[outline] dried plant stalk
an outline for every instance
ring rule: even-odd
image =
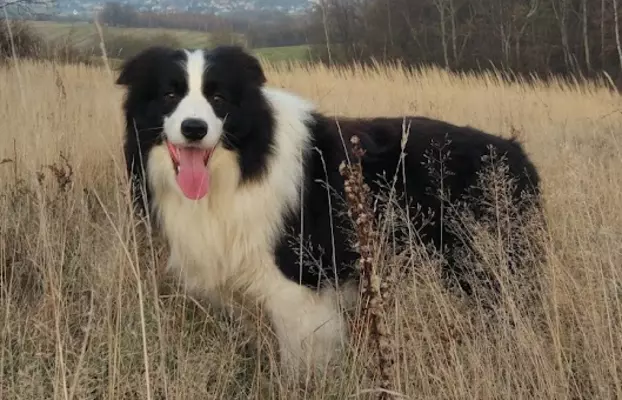
[[[375,346],[377,356],[381,390],[379,394],[379,399],[389,399],[394,398],[392,387],[394,361],[388,329],[383,308],[383,297],[381,291],[381,280],[374,262],[374,254],[376,235],[374,227],[374,216],[370,203],[370,188],[364,181],[361,159],[365,153],[357,136],[352,136],[351,141],[354,158],[350,164],[343,162],[340,166],[340,172],[344,179],[345,191],[348,208],[348,214],[353,221],[358,241],[358,248],[360,256],[361,296],[361,313],[354,328],[359,333],[368,323],[370,328],[370,337]]]

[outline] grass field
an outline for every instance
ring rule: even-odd
[[[299,398],[324,399],[371,398],[376,384],[362,373],[360,363],[344,358],[342,366],[297,391],[286,387],[278,374],[271,338],[259,323],[243,328],[238,322],[215,317],[203,301],[185,296],[160,272],[167,252],[158,240],[153,247],[136,229],[129,216],[121,149],[122,121],[120,111],[121,91],[112,84],[114,77],[102,68],[23,63],[17,69],[0,69],[0,183],[0,399],[200,399]],[[501,84],[494,76],[479,77],[455,76],[433,69],[410,75],[399,69],[384,68],[377,71],[311,69],[268,69],[269,81],[314,99],[324,111],[356,116],[417,114],[436,117],[509,135],[516,131],[542,173],[549,233],[545,240],[547,259],[537,278],[545,288],[534,304],[524,306],[521,291],[508,280],[509,294],[495,311],[498,317],[492,324],[478,308],[450,295],[439,285],[430,262],[417,257],[387,258],[387,265],[410,265],[418,272],[402,280],[394,292],[396,306],[391,319],[397,357],[396,389],[406,399],[622,399],[622,147],[622,103],[618,95],[594,86]]]
[[[48,21],[29,21],[29,24],[47,40],[51,42],[68,44],[95,54],[99,54],[100,37],[94,24],[89,22],[63,23]],[[167,34],[176,38],[182,46],[189,48],[206,48],[213,45],[210,34],[205,32],[176,29],[130,28],[107,27],[103,27],[104,40],[115,36],[126,35],[148,39],[163,34]],[[255,54],[270,62],[287,61],[298,61],[307,59],[309,55],[309,46],[302,45],[298,46],[290,46],[254,49]],[[242,35],[237,35],[237,39],[241,44],[245,43]]]
[[[98,49],[100,39],[95,24],[88,22],[64,23],[49,21],[29,21],[30,25],[43,35],[47,40],[66,41],[74,46]],[[142,28],[125,28],[109,27],[103,26],[104,38],[108,35],[134,35],[148,38],[159,34],[166,33],[173,35],[185,46],[192,47],[205,47],[210,45],[210,33],[186,30]]]
[[[306,45],[301,45],[297,46],[289,46],[265,48],[260,48],[254,49],[254,53],[261,58],[262,58],[267,62],[271,62],[290,61],[294,62],[308,60],[310,57],[310,48]]]

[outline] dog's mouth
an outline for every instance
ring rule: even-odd
[[[179,146],[175,145],[166,140],[167,147],[175,170],[176,177],[176,181],[184,195],[188,198],[194,200],[198,200],[204,197],[209,190],[210,178],[207,168],[207,164],[214,150],[195,147]]]

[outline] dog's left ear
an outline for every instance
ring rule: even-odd
[[[241,60],[242,64],[249,75],[249,79],[257,85],[260,86],[264,85],[267,81],[265,74],[261,65],[258,59],[247,52],[243,51],[244,56],[244,60]]]
[[[138,82],[146,76],[156,67],[163,57],[169,56],[174,50],[169,48],[157,46],[151,46],[125,61],[120,70],[120,73],[116,81],[116,84],[126,86],[132,86]]]
[[[261,86],[265,84],[267,80],[262,67],[258,59],[239,46],[220,46],[209,51],[211,57],[221,59],[224,61],[224,65],[231,65],[240,70],[247,81],[254,85]]]

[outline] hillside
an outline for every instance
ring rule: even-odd
[[[46,40],[53,41],[63,41],[80,48],[97,50],[99,47],[100,38],[95,25],[90,22],[63,23],[47,21],[29,21],[28,23],[41,33]],[[104,38],[111,36],[124,35],[138,36],[148,38],[164,33],[169,34],[177,38],[184,46],[191,47],[202,47],[210,45],[210,37],[209,33],[195,31],[185,30],[141,28],[120,28],[103,26]]]
[[[49,42],[66,43],[96,55],[100,55],[100,37],[94,24],[89,22],[62,23],[47,21],[29,21],[28,23]],[[170,35],[178,40],[181,46],[189,48],[207,48],[214,45],[210,33],[189,30],[142,28],[122,28],[102,26],[105,41],[120,36],[131,36],[149,40],[163,34]],[[302,45],[294,46],[252,49],[256,54],[271,61],[301,61],[309,58],[309,46]],[[245,41],[243,35],[238,34],[233,37],[238,44],[244,45]],[[110,58],[115,58],[115,54],[109,54]]]
[[[303,0],[128,0],[120,3],[128,4],[140,11],[169,12],[187,12],[225,14],[229,12],[246,11],[258,11],[262,10],[271,11],[281,11],[289,13],[301,13],[308,9],[311,5],[313,1]],[[101,8],[107,1],[56,0],[54,6],[55,14],[63,16],[68,16],[92,18],[93,12]]]

